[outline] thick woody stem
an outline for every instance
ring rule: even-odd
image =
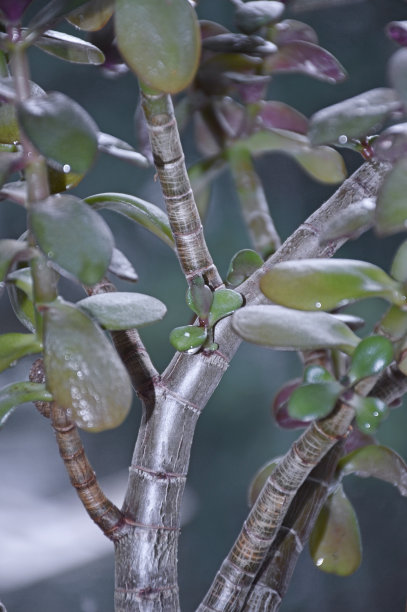
[[[115,541],[124,536],[128,529],[123,514],[104,494],[99,486],[94,472],[88,460],[76,426],[68,414],[66,409],[58,406],[54,401],[51,406],[51,420],[55,433],[60,455],[64,463],[72,485],[75,489],[85,509],[90,517],[108,538]]]
[[[266,258],[275,252],[281,243],[280,239],[272,219],[270,213],[267,201],[261,181],[255,170],[249,151],[243,148],[239,148],[235,147],[230,149],[228,156],[229,163],[236,186],[241,206],[242,214],[254,248],[265,258]]]
[[[222,285],[222,281],[212,259],[205,241],[202,225],[191,187],[185,164],[185,160],[174,113],[171,97],[166,94],[153,94],[141,91],[141,100],[149,133],[154,161],[166,206],[170,224],[174,237],[178,256],[181,267],[188,282],[195,276],[199,275],[203,276],[209,286],[215,289]]]

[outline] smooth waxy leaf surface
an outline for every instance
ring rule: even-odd
[[[35,312],[33,302],[33,282],[30,268],[21,268],[8,275],[7,280],[7,285],[10,302],[17,317],[24,326],[31,332],[35,332],[36,327]]]
[[[33,144],[49,163],[66,172],[84,174],[91,167],[97,152],[97,128],[93,120],[88,114],[78,103],[59,92],[53,92],[42,97],[30,98],[18,106],[17,113],[20,124],[24,132]]]
[[[394,257],[391,268],[391,275],[397,280],[403,283],[407,282],[407,239],[399,247]]]
[[[342,385],[334,381],[325,382],[306,383],[294,390],[289,400],[288,407],[288,413],[292,418],[305,421],[310,421],[327,416],[333,409],[343,389]]]
[[[113,330],[122,330],[140,327],[154,323],[162,319],[166,313],[166,307],[161,301],[153,297],[147,295],[127,292],[114,292],[95,295],[80,300],[76,305],[97,320],[100,325],[106,329]]]
[[[247,138],[238,140],[234,146],[241,146],[245,148],[254,155],[259,155],[264,153],[277,151],[285,153],[292,157],[314,178],[322,182],[331,183],[337,183],[343,181],[346,177],[346,171],[342,157],[337,151],[328,147],[322,147],[312,148],[307,137],[287,130],[271,129],[256,132]]]
[[[112,15],[114,10],[114,0],[89,0],[78,9],[71,13],[67,18],[68,21],[80,29],[87,31],[96,31],[100,29],[105,25]]]
[[[342,238],[352,239],[356,238],[361,234],[366,231],[374,224],[375,214],[375,200],[371,198],[364,198],[364,199],[354,203],[343,211],[337,216],[328,221],[324,227],[320,237],[320,243],[326,243],[332,240],[336,240]]]
[[[400,123],[390,127],[383,131],[373,142],[372,146],[375,157],[381,161],[387,161],[391,163],[395,163],[402,157],[407,156],[407,123]]]
[[[250,275],[263,265],[263,259],[258,253],[250,249],[243,249],[235,254],[231,260],[227,274],[226,280],[229,285],[236,287],[246,280]]]
[[[235,13],[235,19],[237,27],[242,31],[248,34],[252,34],[264,26],[269,24],[274,21],[277,21],[282,14],[285,8],[284,3],[273,0],[255,0],[245,4],[239,5]]]
[[[237,292],[231,289],[219,289],[213,293],[213,301],[210,309],[208,321],[210,327],[211,327],[222,318],[231,314],[242,306],[243,302],[242,296]]]
[[[118,193],[101,193],[89,197],[83,200],[95,210],[108,209],[119,213],[138,223],[153,233],[174,249],[174,241],[169,224],[168,218],[164,211],[157,206],[134,196]]]
[[[41,352],[42,348],[42,344],[34,334],[12,333],[8,333],[0,336],[0,371],[3,371],[17,360],[27,355]]]
[[[269,29],[268,36],[273,42],[279,46],[296,41],[300,41],[309,42],[315,44],[319,43],[317,34],[313,28],[307,24],[297,20],[290,19],[286,19],[275,24]]]
[[[115,157],[134,164],[141,167],[149,167],[151,164],[145,156],[138,152],[130,145],[124,141],[111,135],[99,132],[98,137],[98,144],[99,150]]]
[[[387,417],[389,410],[386,404],[380,399],[372,397],[363,397],[355,394],[350,402],[356,410],[356,424],[363,433],[374,434],[383,420],[383,419]]]
[[[25,381],[10,384],[0,389],[0,427],[3,426],[6,420],[17,406],[26,402],[30,402],[43,401],[48,402],[53,400],[51,393],[46,389],[44,384]]]
[[[384,446],[378,445],[368,445],[357,449],[343,457],[338,464],[338,469],[341,476],[352,474],[362,477],[374,477],[390,483],[397,487],[403,496],[407,496],[407,466],[403,459],[393,450]]]
[[[407,331],[407,312],[396,306],[391,306],[383,316],[376,330],[386,337],[392,342],[396,342],[406,335]]]
[[[328,370],[321,366],[317,365],[311,365],[306,367],[304,371],[304,383],[318,383],[331,382],[335,380],[332,375]]]
[[[187,87],[193,79],[198,66],[200,51],[200,33],[197,18],[194,10],[187,0],[130,0],[117,0],[115,13],[117,42],[120,51],[127,64],[137,75],[141,81],[154,89],[168,93],[175,93]]]
[[[288,403],[293,391],[301,385],[303,381],[299,378],[287,382],[280,390],[279,390],[274,399],[272,406],[272,414],[278,426],[287,429],[303,428],[307,424],[304,420],[294,419],[288,414]]]
[[[356,348],[353,354],[351,366],[348,372],[348,378],[352,384],[360,379],[380,373],[386,367],[393,361],[393,346],[389,339],[382,336],[371,336],[362,340]]]
[[[285,103],[274,101],[264,101],[259,104],[259,110],[256,116],[256,121],[261,125],[268,129],[278,129],[287,130],[301,134],[306,134],[308,130],[308,120],[304,115]]]
[[[25,10],[32,0],[2,0],[0,7],[0,14],[4,15],[4,18],[12,22],[18,22],[23,14]]]
[[[129,411],[132,399],[132,391],[128,373],[113,347],[99,327],[81,310],[68,303],[56,302],[42,307],[44,318],[44,361],[47,385],[57,403],[71,412],[73,418],[78,426],[89,431],[100,431],[116,427],[122,423]]]
[[[282,45],[276,53],[267,57],[264,62],[264,70],[268,73],[285,72],[283,73],[291,72],[302,73],[317,79],[330,83],[337,83],[342,81],[347,77],[347,73],[343,67],[333,55],[326,50],[310,42],[296,41]]]
[[[278,464],[279,459],[277,458],[268,462],[258,470],[253,479],[250,485],[248,493],[248,501],[250,508],[254,504],[258,496],[266,482],[268,478]]]
[[[349,138],[359,138],[373,133],[385,120],[390,114],[400,108],[400,103],[394,90],[387,88],[377,88],[343,101],[319,111],[311,117],[309,135],[311,142],[315,145],[327,143],[336,143],[345,144]]]
[[[191,325],[177,327],[170,332],[170,341],[173,347],[177,350],[183,352],[197,349],[204,343],[207,337],[207,330],[203,327],[198,327]]]
[[[119,249],[113,248],[112,258],[108,269],[119,278],[132,282],[136,282],[138,280],[138,276],[136,271],[131,263],[123,253]]]
[[[31,42],[37,38],[39,34],[50,28],[62,18],[81,6],[85,4],[88,0],[51,0],[32,18],[28,25],[28,29],[32,31],[28,38]]]
[[[15,103],[4,102],[0,104],[0,143],[6,143],[13,144],[20,141],[20,130],[17,119]],[[0,90],[5,98],[9,91],[11,96],[14,92],[14,85],[12,77],[5,77],[0,80]],[[31,97],[41,96],[45,94],[44,90],[34,83],[30,81],[29,84]]]
[[[233,315],[232,324],[235,331],[245,340],[273,348],[293,350],[304,350],[320,348],[337,348],[351,354],[360,340],[346,325],[331,315],[321,312],[304,312],[277,306],[257,305],[259,306],[248,306],[239,310]]]
[[[323,571],[341,576],[347,576],[356,571],[360,564],[362,555],[359,529],[356,515],[352,506],[340,485],[329,498],[319,515],[310,538],[310,552],[315,565]]]
[[[386,25],[386,32],[389,37],[390,38],[402,46],[407,46],[407,21],[393,21]]]
[[[28,259],[35,255],[35,249],[30,249],[25,241],[9,239],[0,240],[0,281],[4,280],[10,267],[14,261],[18,260],[22,256]]]
[[[332,310],[341,305],[360,299],[371,297],[382,297],[396,304],[401,305],[405,303],[405,298],[401,291],[401,286],[378,267],[369,263],[361,261],[340,259],[304,259],[297,261],[288,261],[277,264],[261,278],[260,285],[262,291],[270,300],[290,308],[296,308],[302,310]]]
[[[196,315],[202,319],[206,319],[213,303],[213,293],[210,288],[206,285],[202,276],[197,276],[192,279],[187,292],[186,300],[189,307]]]
[[[395,233],[406,229],[407,219],[407,158],[401,158],[395,165],[386,177],[379,192],[376,207],[376,229],[382,235]]]
[[[107,270],[111,260],[113,247],[113,238],[109,228],[102,218],[89,207],[76,197],[68,195],[50,197],[33,207],[29,216],[31,226],[39,246],[44,253],[55,265],[61,273],[75,278],[87,285],[93,285],[101,279]]]
[[[388,63],[388,74],[391,85],[393,86],[405,107],[407,103],[407,77],[406,73],[407,65],[407,49],[403,48],[392,55]]]
[[[60,32],[49,30],[36,40],[36,46],[48,53],[61,59],[74,63],[94,65],[100,65],[104,63],[105,58],[102,52],[95,45],[76,37]]]

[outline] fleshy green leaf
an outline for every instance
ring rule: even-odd
[[[20,130],[17,120],[15,103],[3,102],[0,105],[0,142],[3,143],[14,144],[20,141]],[[4,98],[6,92],[10,91],[11,95],[14,91],[14,83],[12,77],[5,77],[0,80],[0,91],[2,91]],[[31,97],[43,96],[45,94],[44,90],[34,83],[30,81],[29,84]]]
[[[400,103],[395,92],[388,88],[377,88],[343,101],[319,111],[311,117],[309,135],[311,142],[315,145],[330,143],[338,143],[343,144],[350,138],[359,138],[374,133],[378,126],[382,124],[390,114],[400,108]]]
[[[44,361],[46,376],[46,384],[58,404],[70,411],[77,425],[89,431],[100,431],[116,427],[121,424],[127,415],[132,401],[132,390],[128,374],[114,348],[101,330],[83,311],[68,303],[56,302],[41,307],[44,315]]]
[[[114,10],[114,0],[89,0],[78,9],[71,13],[67,18],[68,21],[78,28],[87,31],[96,31],[103,28],[112,15]]]
[[[255,0],[245,4],[238,5],[235,14],[235,18],[236,24],[239,29],[247,34],[252,34],[262,27],[270,24],[270,23],[278,20],[282,14],[285,8],[284,3],[273,0]]]
[[[264,70],[268,73],[285,72],[283,73],[291,72],[302,73],[317,79],[330,83],[335,83],[342,82],[347,76],[345,69],[331,53],[319,46],[309,42],[299,41],[295,41],[283,45],[279,48],[278,52],[267,57],[264,62]]]
[[[196,315],[202,319],[206,319],[209,313],[213,300],[213,293],[210,288],[206,285],[202,276],[195,276],[191,281],[190,285],[187,291],[186,301],[189,307]]]
[[[378,445],[368,445],[357,449],[343,457],[338,464],[338,469],[341,476],[352,474],[362,477],[374,477],[394,485],[399,489],[401,495],[407,496],[407,466],[403,459],[393,450],[384,446]]]
[[[134,282],[138,281],[138,276],[136,271],[131,263],[123,253],[119,249],[113,248],[112,258],[108,268],[110,272],[116,275],[117,277],[127,281]]]
[[[236,141],[233,146],[241,146],[245,148],[254,155],[260,155],[269,152],[279,151],[287,154],[294,158],[312,177],[322,182],[331,183],[337,183],[343,181],[346,177],[346,171],[342,157],[337,151],[328,147],[320,147],[312,148],[307,137],[287,130],[272,129],[258,131],[247,138]]]
[[[335,404],[343,390],[342,385],[335,381],[320,382],[305,384],[294,390],[289,400],[288,407],[288,413],[292,418],[306,421],[310,421],[327,416],[333,409]]]
[[[334,381],[332,374],[328,370],[321,366],[317,365],[311,365],[306,367],[304,371],[304,383],[321,383]]]
[[[47,391],[44,384],[25,381],[10,384],[0,389],[0,427],[4,425],[5,422],[13,411],[15,407],[26,402],[30,402],[43,401],[48,402],[53,400],[52,396],[49,391]]]
[[[118,193],[101,193],[89,197],[83,200],[95,210],[108,209],[119,213],[138,223],[153,233],[172,248],[174,248],[174,242],[169,224],[168,218],[164,211],[157,206],[134,196]]]
[[[280,458],[275,458],[264,465],[260,468],[251,481],[248,493],[248,501],[250,508],[254,504],[257,498],[266,482],[268,478],[272,473],[278,464]]]
[[[87,285],[92,285],[101,280],[111,261],[113,245],[113,238],[109,228],[102,218],[76,197],[68,195],[52,196],[32,208],[29,216],[31,227],[40,248],[62,274],[72,276]]]
[[[304,312],[277,306],[257,305],[259,306],[247,306],[237,311],[232,318],[232,325],[235,331],[245,340],[274,348],[293,350],[307,350],[321,348],[337,348],[351,354],[360,340],[346,325],[331,315],[321,312]]]
[[[145,156],[138,152],[130,145],[126,142],[111,135],[99,132],[98,137],[98,149],[103,152],[138,166],[141,167],[149,167],[150,163]]]
[[[303,259],[296,261],[288,261],[277,264],[261,278],[260,285],[262,291],[272,301],[290,308],[296,308],[302,310],[333,310],[340,306],[356,300],[371,297],[381,297],[395,304],[403,305],[405,301],[401,286],[378,267],[372,264],[362,261],[339,259]]]
[[[407,334],[407,312],[396,306],[391,306],[384,315],[376,329],[377,332],[388,338],[392,342],[396,342],[402,338]]]
[[[116,33],[119,50],[129,67],[136,73],[140,80],[152,88],[169,93],[175,93],[187,87],[193,79],[198,66],[200,51],[200,33],[197,18],[194,10],[187,0],[167,0],[163,4],[162,0],[117,0],[115,13],[116,23]]]
[[[191,351],[200,347],[205,341],[207,337],[207,330],[203,327],[198,327],[190,325],[178,327],[172,330],[170,334],[170,342],[175,349],[179,351]]]
[[[350,402],[356,411],[356,424],[363,433],[371,434],[375,433],[383,419],[387,417],[389,410],[386,404],[378,398],[370,397],[364,397],[354,394]]]
[[[385,235],[395,233],[406,229],[407,217],[407,158],[402,158],[397,162],[389,173],[385,178],[377,198],[376,211],[376,228],[380,235]]]
[[[31,332],[35,332],[36,327],[35,314],[32,295],[33,283],[30,268],[22,268],[15,271],[8,275],[7,280],[7,286],[11,305],[17,317],[24,326]]]
[[[17,360],[27,355],[41,352],[42,348],[41,342],[38,339],[34,334],[14,333],[8,333],[0,336],[0,371],[3,371]]]
[[[353,354],[351,366],[348,372],[348,377],[351,384],[359,380],[379,373],[393,361],[393,345],[388,339],[382,336],[371,336],[362,340],[356,348]]]
[[[232,258],[229,267],[226,280],[229,285],[236,287],[242,283],[255,271],[263,265],[263,261],[260,255],[256,252],[250,249],[243,249],[235,254]]]
[[[106,329],[113,330],[123,330],[141,327],[154,323],[162,319],[166,313],[166,307],[161,301],[153,297],[143,294],[124,292],[114,292],[90,296],[79,301],[76,305],[82,310],[97,320],[100,325]]]
[[[371,198],[365,198],[349,206],[338,215],[327,221],[322,231],[320,238],[320,243],[323,244],[343,238],[350,239],[354,239],[373,226],[375,217],[375,200]]]
[[[214,292],[212,305],[209,314],[209,326],[211,327],[222,318],[231,314],[241,307],[243,303],[243,298],[239,293],[231,289],[219,289]]]
[[[343,491],[342,485],[329,497],[320,513],[310,537],[310,550],[312,558],[316,566],[323,571],[341,576],[348,576],[357,570],[361,562],[362,557],[360,535],[356,514],[351,504]]]
[[[22,129],[33,144],[51,165],[66,172],[81,174],[87,173],[94,160],[97,152],[97,127],[92,119],[80,105],[60,92],[53,92],[41,97],[29,98],[17,107],[17,115]]]
[[[49,54],[70,62],[83,64],[96,65],[104,64],[105,58],[102,52],[94,45],[77,37],[53,30],[49,30],[37,39],[35,45]]]

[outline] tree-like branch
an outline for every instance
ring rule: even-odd
[[[179,610],[176,570],[180,504],[184,488],[195,426],[200,413],[216,389],[240,343],[227,318],[220,321],[215,328],[215,338],[220,350],[212,352],[203,351],[195,355],[177,353],[165,371],[159,384],[155,386],[155,405],[145,408],[130,470],[129,482],[123,510],[131,519],[132,527],[128,535],[117,542],[116,587],[116,612]],[[249,304],[266,302],[266,297],[259,291],[259,280],[262,274],[279,261],[309,257],[331,256],[345,241],[337,239],[328,245],[320,246],[318,238],[326,223],[356,201],[376,194],[388,167],[365,164],[342,185],[332,197],[301,226],[264,265],[238,288]],[[314,431],[317,441],[325,443],[329,439],[330,431],[321,433],[316,427]],[[346,431],[348,418],[341,423],[342,430]]]
[[[141,91],[141,100],[147,124],[154,161],[165,201],[170,224],[174,237],[178,256],[181,267],[188,282],[196,275],[203,276],[209,286],[214,289],[223,284],[207,247],[201,222],[186,168],[184,154],[180,140],[171,97],[165,94],[153,94]]]

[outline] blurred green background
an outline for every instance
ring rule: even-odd
[[[243,344],[199,422],[192,453],[186,505],[187,521],[182,530],[179,555],[179,569],[182,609],[188,612],[196,608],[235,538],[248,511],[246,493],[251,477],[264,462],[285,452],[298,433],[277,429],[270,416],[270,406],[275,392],[287,379],[297,377],[301,368],[294,354],[271,351]],[[15,580],[1,579],[0,598],[10,612],[108,612],[113,610],[113,558],[108,545],[89,562],[77,561],[64,565],[65,550],[52,530],[56,526],[67,542],[75,540],[71,513],[82,512],[64,472],[49,423],[29,405],[17,410],[0,433],[0,487],[2,503],[0,537],[0,575],[9,576],[9,560],[2,542],[15,530],[16,573],[26,574]],[[406,599],[407,536],[406,503],[390,485],[348,477],[344,486],[358,513],[364,547],[364,562],[354,576],[343,579],[324,574],[313,566],[305,549],[281,610],[287,612],[319,610],[329,612],[348,610],[355,612],[404,610]],[[367,0],[327,9],[289,15],[313,25],[320,37],[320,44],[334,54],[350,73],[344,84],[333,86],[298,75],[278,75],[270,85],[269,98],[288,102],[308,116],[320,108],[372,88],[386,85],[386,62],[397,47],[384,36],[386,22],[407,18],[407,4],[402,0]],[[141,333],[157,367],[162,371],[174,353],[167,339],[171,328],[188,322],[190,315],[185,303],[185,283],[176,260],[159,241],[124,218],[105,213],[117,243],[137,268],[140,279],[135,290],[156,296],[166,303],[169,312],[163,321]],[[32,78],[46,90],[62,91],[82,104],[92,114],[100,129],[136,145],[133,118],[137,95],[136,79],[129,73],[116,79],[106,79],[99,69],[66,64],[35,49],[30,54]],[[288,158],[274,153],[255,163],[263,180],[275,223],[284,239],[335,190],[312,181]],[[225,275],[231,256],[241,248],[250,247],[229,176],[225,176],[216,183],[206,226],[207,241],[221,273]],[[159,187],[153,180],[154,171],[142,171],[102,154],[90,173],[74,192],[83,197],[106,190],[132,193],[161,205]],[[82,436],[91,461],[99,477],[121,479],[130,462],[140,414],[137,399],[131,415],[119,429],[102,434]],[[404,236],[378,239],[371,232],[340,250],[340,256],[370,260],[388,270],[393,252]],[[385,422],[378,434],[380,440],[407,458],[407,416],[401,408]],[[0,237],[16,238],[25,230],[25,211],[10,202],[0,202]],[[233,6],[226,0],[199,0],[199,17],[219,21],[233,30]],[[366,317],[366,330],[370,330],[384,306],[379,300],[355,306],[352,311]],[[20,330],[4,296],[0,304],[1,332]],[[2,384],[26,378],[30,359],[2,374]],[[197,159],[190,131],[185,133],[186,156],[189,163]],[[346,151],[344,156],[350,174],[361,162],[360,157]],[[25,559],[22,538],[31,538],[36,552],[31,560]],[[95,538],[104,539],[83,513],[83,522]],[[75,300],[80,294],[78,289],[66,283],[66,295]],[[49,563],[49,576],[34,573],[36,565]],[[41,543],[51,539],[50,552],[41,552]],[[11,512],[20,522],[6,522]],[[118,283],[126,291],[134,288]],[[21,543],[21,565],[17,561]],[[71,547],[81,548],[80,541]]]

